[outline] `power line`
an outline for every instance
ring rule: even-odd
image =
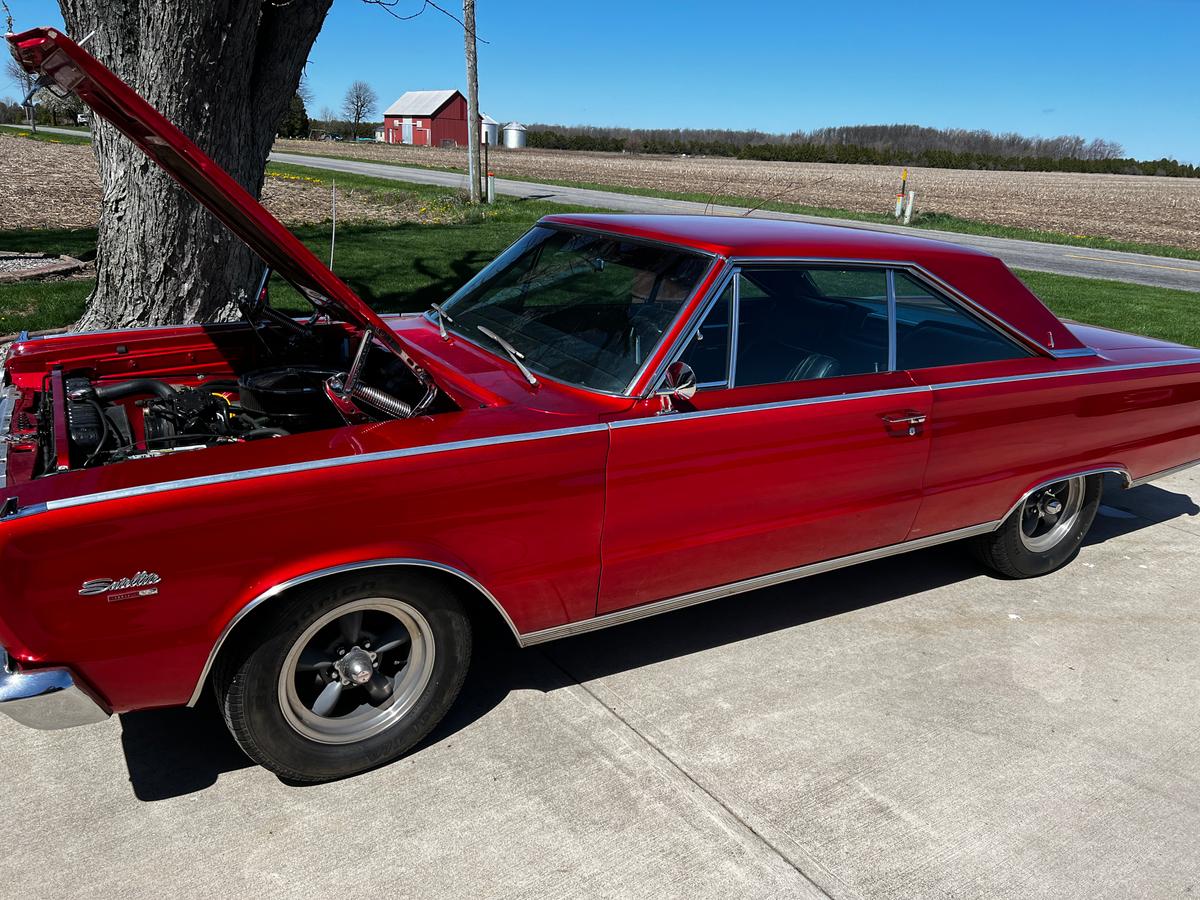
[[[421,8],[414,13],[405,15],[396,12],[395,8],[402,0],[363,0],[366,4],[378,6],[394,18],[402,21],[413,20],[431,8],[450,18],[461,26],[477,40],[485,44],[490,42],[480,37],[472,29],[468,29],[463,20],[431,0],[423,0]]]

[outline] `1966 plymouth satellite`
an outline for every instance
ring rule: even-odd
[[[469,663],[474,615],[498,613],[521,645],[536,644],[839,567],[955,540],[969,540],[983,562],[1006,577],[1038,576],[1072,559],[1097,512],[1103,472],[1137,484],[1200,459],[1200,350],[1060,321],[995,258],[948,244],[841,228],[715,217],[559,215],[546,218],[442,304],[423,314],[380,318],[196,146],[61,32],[43,29],[9,37],[20,64],[79,96],[160,164],[314,306],[312,318],[296,321],[270,307],[264,281],[244,306],[245,323],[68,335],[16,342],[3,372],[0,710],[26,725],[51,728],[96,722],[115,712],[194,703],[212,689],[235,739],[254,760],[295,780],[344,776],[398,757],[428,733],[454,701]]]

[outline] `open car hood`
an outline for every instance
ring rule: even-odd
[[[100,116],[110,122],[237,235],[273,270],[282,276],[320,310],[332,319],[353,323],[372,331],[377,339],[402,355],[417,356],[355,293],[226,172],[134,90],[58,29],[38,28],[7,37],[16,61],[30,73],[48,78],[52,87],[75,94]]]

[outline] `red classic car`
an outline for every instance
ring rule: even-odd
[[[312,318],[295,319],[271,308],[264,279],[244,307],[246,322],[22,339],[11,347],[3,377],[0,711],[36,728],[86,724],[123,711],[188,704],[213,689],[235,739],[255,761],[296,780],[344,776],[398,757],[426,735],[454,701],[471,658],[473,618],[498,613],[522,646],[552,640],[892,554],[968,538],[982,562],[1008,577],[1040,576],[1074,557],[1098,507],[1103,472],[1136,485],[1200,459],[1200,350],[1059,320],[995,258],[948,244],[849,229],[719,217],[566,215],[548,216],[457,292],[427,313],[381,318],[169,122],[60,32],[44,29],[9,38],[21,65],[80,97],[157,161],[314,306]]]

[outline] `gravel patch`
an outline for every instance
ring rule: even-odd
[[[17,273],[45,268],[47,264],[47,260],[43,258],[27,257],[16,257],[14,258],[0,258],[0,273]]]

